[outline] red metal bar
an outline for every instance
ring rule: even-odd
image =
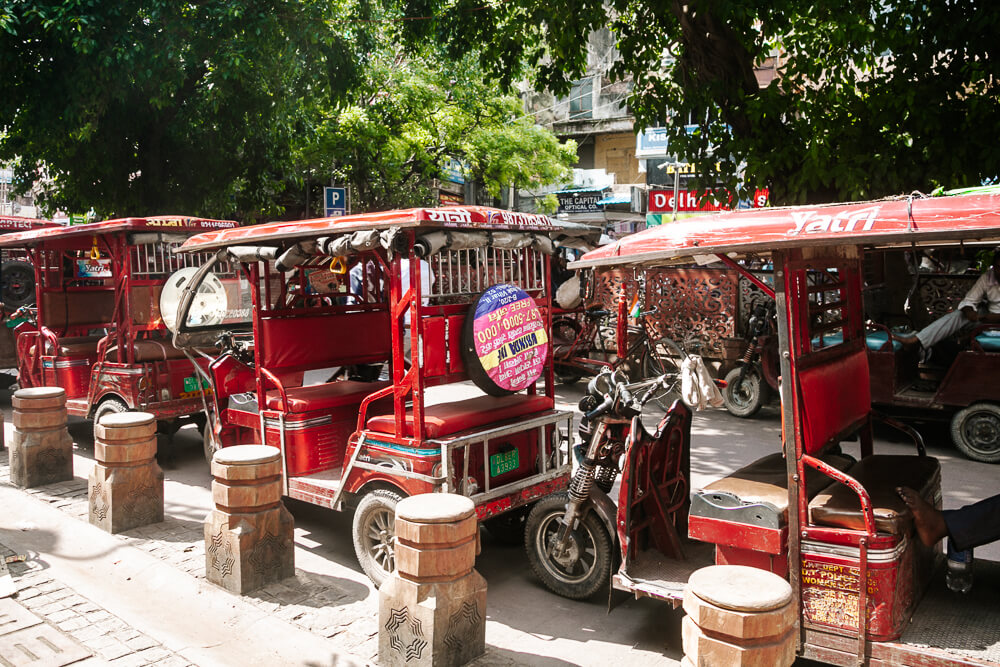
[[[413,237],[410,232],[407,244],[410,248],[410,259],[408,263],[410,272],[410,289],[411,299],[410,303],[411,355],[411,371],[416,370],[411,376],[413,423],[413,437],[422,441],[425,437],[423,394],[423,370],[420,355],[424,329],[422,306],[424,297],[423,293],[421,275],[422,271],[421,260],[412,254]]]
[[[270,381],[278,390],[280,395],[281,405],[280,411],[286,413],[288,412],[286,391],[278,377],[271,372],[264,368],[259,369],[262,380]],[[263,405],[266,405],[266,391],[261,392],[264,399]],[[262,404],[258,402],[259,409],[263,409]],[[262,391],[265,386],[262,381]]]
[[[802,462],[806,464],[839,482],[846,485],[858,494],[865,523],[865,530],[868,535],[874,537],[876,533],[875,521],[870,497],[865,489],[857,480],[833,467],[819,459],[804,453],[801,457]]]
[[[761,280],[731,258],[723,254],[715,256],[721,261],[728,266],[738,271],[744,277],[758,288],[765,292],[770,298],[775,299],[775,292],[773,288]]]
[[[391,385],[365,397],[362,401],[359,407],[358,414],[357,426],[356,430],[360,432],[366,427],[366,417],[368,406],[373,402],[391,394],[395,391],[395,387]]]

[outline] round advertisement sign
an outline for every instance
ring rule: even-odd
[[[499,396],[515,393],[529,386],[541,376],[548,353],[549,343],[543,315],[529,295],[513,285],[499,284],[486,289],[472,306],[466,319],[463,341],[463,353],[465,364],[473,381],[486,393]]]

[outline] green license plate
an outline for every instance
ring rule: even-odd
[[[489,459],[491,477],[495,477],[517,469],[519,464],[518,452],[517,448],[512,450],[491,455]]]

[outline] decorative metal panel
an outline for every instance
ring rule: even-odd
[[[926,309],[933,319],[952,311],[964,297],[978,279],[979,275],[921,275],[919,281],[919,295]]]
[[[681,268],[647,269],[645,284],[647,310],[655,306],[657,310],[651,319],[658,334],[668,336],[690,353],[696,353],[706,358],[723,358],[722,339],[736,335],[735,318],[737,314],[738,274],[728,269]]]

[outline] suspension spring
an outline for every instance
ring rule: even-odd
[[[568,494],[571,501],[579,503],[585,501],[589,496],[594,479],[595,473],[595,462],[584,459],[573,478],[568,490]]]
[[[757,347],[757,343],[756,338],[749,342],[744,353],[742,357],[742,362],[745,364],[750,364]]]
[[[618,470],[616,466],[612,465],[599,465],[596,469],[594,478],[594,482],[599,489],[606,493],[610,493],[618,474]]]

